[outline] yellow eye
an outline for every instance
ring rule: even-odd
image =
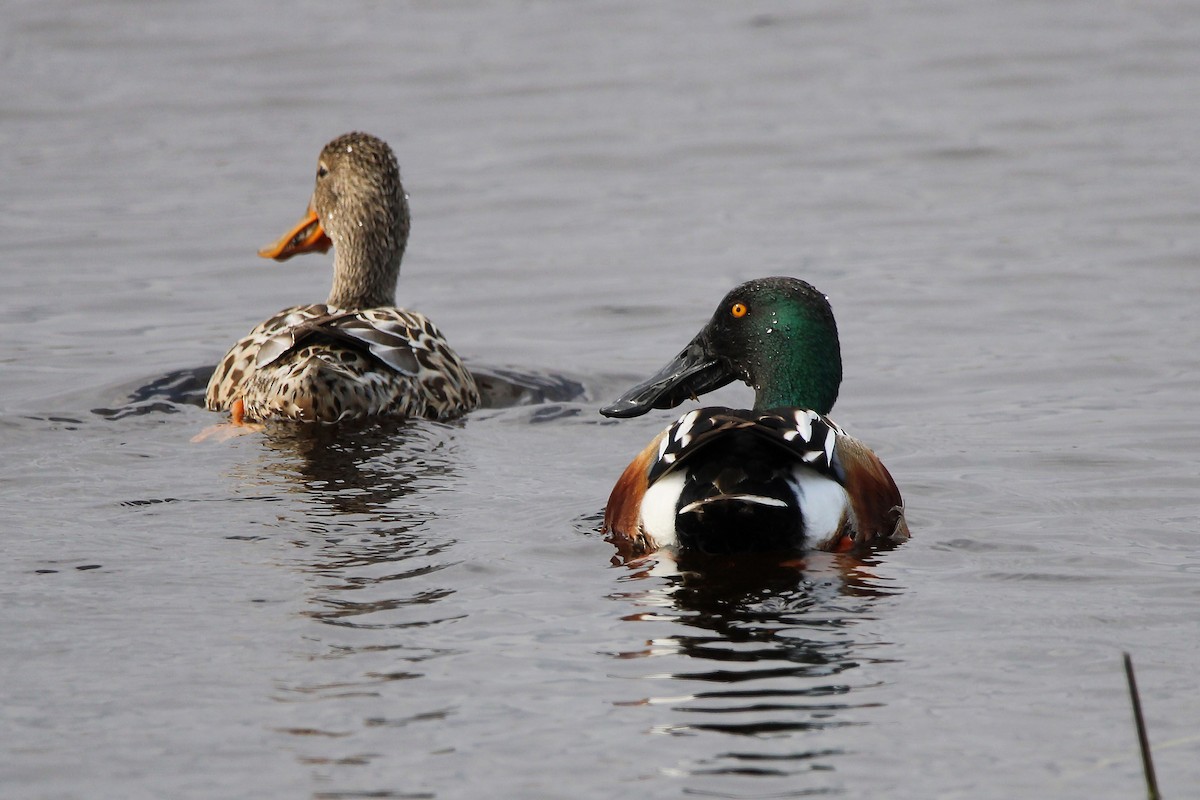
[[[744,303],[736,302],[731,306],[730,311],[731,315],[735,318],[743,318],[748,312],[748,308]]]

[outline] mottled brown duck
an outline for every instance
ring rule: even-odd
[[[282,261],[301,253],[334,251],[333,287],[325,303],[289,307],[263,322],[235,344],[218,365],[207,387],[206,404],[211,411],[230,410],[234,422],[276,420],[327,422],[373,417],[419,418],[443,420],[459,416],[479,405],[479,392],[471,374],[432,321],[420,313],[396,308],[396,285],[410,227],[410,216],[395,154],[383,140],[358,132],[339,136],[324,147],[319,156],[315,187],[306,217],[274,245],[259,252],[261,256]]]

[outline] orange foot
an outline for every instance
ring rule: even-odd
[[[216,441],[225,441],[243,435],[261,431],[264,426],[260,424],[246,421],[243,399],[238,398],[231,404],[230,409],[231,416],[229,421],[210,426],[206,428],[191,438],[191,443],[197,443],[212,439]]]

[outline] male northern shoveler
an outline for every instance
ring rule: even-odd
[[[626,557],[640,555],[664,546],[677,545],[708,553],[791,550],[806,546],[841,552],[883,540],[900,541],[909,537],[901,496],[889,473],[872,450],[846,434],[826,416],[836,400],[842,376],[840,345],[833,313],[825,296],[805,281],[787,277],[773,277],[746,282],[727,294],[708,323],[671,363],[600,412],[608,417],[633,417],[655,408],[669,408],[740,379],[756,389],[753,410],[712,407],[690,410],[657,437],[628,466],[613,488],[605,513],[605,527]]]
[[[274,245],[258,253],[281,262],[299,253],[335,249],[333,287],[326,303],[289,307],[262,323],[234,346],[216,368],[207,388],[206,405],[211,410],[231,410],[235,421],[277,419],[322,422],[377,416],[449,419],[477,407],[480,397],[474,379],[437,328],[425,315],[395,307],[396,284],[410,226],[409,210],[394,152],[384,141],[361,132],[341,135],[326,145],[319,156],[315,188],[306,217]]]

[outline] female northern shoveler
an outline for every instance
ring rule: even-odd
[[[840,346],[834,317],[826,297],[805,281],[782,276],[749,281],[729,292],[708,323],[671,363],[600,412],[608,417],[633,417],[655,408],[668,408],[739,379],[756,388],[753,410],[708,407],[690,411],[659,435],[631,462],[613,488],[605,513],[605,526],[625,556],[640,555],[671,544],[711,553],[786,550],[808,546],[840,552],[878,541],[909,538],[901,496],[891,476],[874,453],[826,417],[835,402],[842,376]]]
[[[396,284],[410,226],[408,204],[394,153],[384,141],[363,133],[347,133],[326,144],[319,157],[315,188],[306,217],[274,245],[258,254],[281,261],[300,253],[335,249],[333,287],[326,303],[287,308],[256,327],[232,348],[215,370],[207,388],[206,405],[211,410],[231,410],[234,421],[277,419],[324,422],[375,416],[445,419],[461,415],[479,404],[479,394],[473,377],[433,323],[423,315],[394,307]]]

